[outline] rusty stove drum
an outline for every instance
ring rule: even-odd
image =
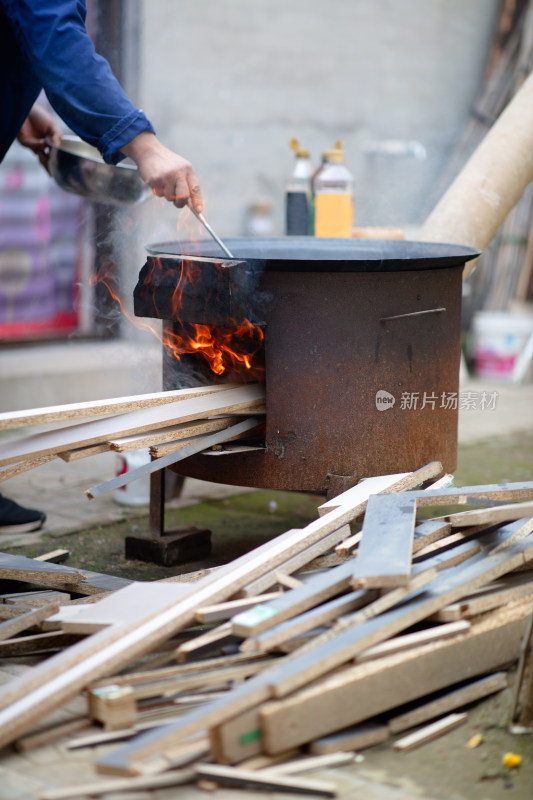
[[[292,237],[284,238],[225,240],[236,260],[221,259],[216,244],[209,241],[153,244],[134,293],[136,315],[164,318],[167,331],[178,331],[192,322],[232,329],[248,319],[264,331],[264,357],[266,392],[266,424],[265,449],[214,458],[201,454],[177,463],[175,470],[180,474],[227,484],[328,493],[334,484],[346,487],[367,476],[413,471],[434,460],[440,460],[446,473],[456,469],[461,319],[462,268],[478,252],[464,246],[392,240],[351,240]],[[190,384],[190,356],[178,361],[167,353],[164,358],[164,385],[167,390]],[[235,375],[216,376],[204,367],[205,382],[235,381]]]

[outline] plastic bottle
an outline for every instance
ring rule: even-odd
[[[289,145],[294,150],[295,156],[294,169],[286,184],[286,235],[309,235],[309,214],[312,168],[309,151],[301,148],[296,139],[290,138]]]
[[[343,142],[337,142],[335,147],[323,153],[323,164],[315,174],[312,181],[312,188],[314,227],[314,235],[318,237],[336,237],[347,238],[351,237],[353,223],[354,203],[354,178],[344,164]]]

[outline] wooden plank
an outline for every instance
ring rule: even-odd
[[[179,424],[155,430],[149,433],[140,433],[127,437],[118,438],[109,441],[110,449],[119,452],[126,452],[133,450],[171,442],[176,443],[180,440],[224,429],[231,426],[238,419],[229,416],[227,417]]]
[[[217,646],[220,647],[228,641],[232,640],[233,636],[231,622],[226,622],[219,626],[202,634],[198,635],[179,645],[175,652],[176,657],[179,662],[183,662],[207,649],[213,649]]]
[[[369,498],[362,530],[362,535],[354,565],[353,584],[354,588],[385,588],[407,584],[410,576],[413,537],[416,513],[416,501],[401,494],[377,494]]]
[[[35,625],[54,613],[59,609],[59,603],[48,603],[47,605],[38,607],[7,621],[0,623],[0,641],[7,639]]]
[[[80,637],[76,635],[53,631],[49,633],[42,633],[20,637],[20,636],[0,642],[0,658],[7,658],[16,657],[48,652],[61,651],[79,641]]]
[[[70,551],[62,548],[58,548],[48,552],[34,558],[34,560],[39,561],[44,561],[52,563],[61,563],[67,559],[70,555]]]
[[[502,611],[494,612],[473,625],[471,631],[463,636],[443,640],[408,651],[346,669],[312,685],[285,699],[267,703],[260,709],[261,729],[266,752],[274,753],[297,746],[376,716],[467,679],[498,669],[518,659],[521,642],[530,613],[531,604],[520,604]]]
[[[403,492],[413,489],[434,477],[442,472],[442,465],[438,462],[433,462],[420,469],[412,473],[408,473],[406,477],[402,478],[387,488],[375,493]],[[337,546],[336,550],[339,554],[344,555],[359,544],[361,534],[357,533]],[[448,485],[447,480],[444,485]]]
[[[215,414],[230,414],[237,409],[252,409],[262,403],[264,398],[264,388],[256,384],[248,384],[235,389],[231,389],[182,400],[164,405],[117,415],[112,417],[78,424],[47,432],[37,433],[20,440],[12,440],[0,445],[0,465],[27,458],[53,454],[80,447],[99,443],[108,439],[163,427],[171,424],[205,418]]]
[[[132,770],[139,772],[144,768],[144,761],[173,743],[209,724],[217,724],[267,700],[271,696],[292,691],[321,676],[363,651],[434,613],[454,598],[510,571],[533,557],[533,544],[526,541],[511,546],[508,551],[492,556],[475,557],[469,565],[454,568],[435,580],[435,592],[423,591],[420,597],[417,592],[413,598],[379,617],[336,635],[333,643],[329,641],[313,650],[311,654],[307,650],[301,657],[298,652],[283,660],[280,667],[268,670],[229,693],[227,697],[202,707],[201,712],[191,711],[178,722],[161,731],[143,735],[136,743],[125,747],[99,762],[98,769],[102,771],[113,771],[122,774]],[[337,509],[303,530],[314,529],[329,518],[332,526],[338,521],[338,513],[343,517],[343,524],[349,520],[344,517],[345,512]],[[501,541],[512,533],[503,528],[496,541]]]
[[[169,772],[162,775],[155,775],[146,777],[100,780],[87,783],[78,783],[74,785],[53,789],[48,789],[40,794],[40,800],[67,800],[84,796],[98,797],[104,794],[155,790],[180,786],[193,782],[196,773],[191,769],[182,769]]]
[[[27,459],[9,466],[0,467],[0,482],[2,482],[49,462],[55,458],[55,455],[47,455],[32,459]]]
[[[345,525],[320,540],[285,562],[283,566],[283,570],[286,575],[290,575],[308,565],[319,556],[327,552],[333,548],[341,541],[350,535],[350,525]],[[241,594],[245,597],[253,597],[276,585],[278,570],[273,569],[260,578],[252,582],[241,590]]]
[[[508,581],[508,585],[492,589],[488,586],[486,590],[465,598],[458,602],[445,607],[435,615],[435,619],[440,622],[450,622],[454,620],[464,620],[522,598],[533,595],[533,580],[532,576],[523,577],[519,575]]]
[[[285,621],[253,637],[246,638],[240,647],[241,652],[259,652],[271,650],[292,639],[340,617],[345,614],[363,605],[377,593],[360,590],[355,592],[351,592],[329,601]]]
[[[23,556],[0,553],[0,580],[14,580],[28,582],[39,585],[62,586],[77,586],[85,580],[82,571],[61,565],[38,561]]]
[[[196,611],[196,618],[199,623],[210,623],[229,619],[237,613],[253,607],[259,603],[266,602],[281,596],[282,592],[278,591],[252,597],[246,597],[209,606],[204,606]]]
[[[471,628],[470,623],[465,620],[459,620],[447,624],[437,625],[431,628],[395,637],[374,646],[365,651],[356,657],[355,662],[359,664],[378,658],[382,658],[390,655],[437,641],[441,639],[466,634]]]
[[[318,515],[322,516],[332,510],[339,508],[346,504],[358,503],[368,495],[368,493],[374,494],[385,491],[398,484],[398,483],[412,474],[404,472],[390,475],[372,477],[361,480],[357,485],[332,498],[318,507]]]
[[[102,443],[73,449],[58,453],[59,458],[68,463],[80,460],[87,457],[91,457],[105,452],[109,452],[111,448],[108,442],[104,442]],[[54,456],[48,456],[47,458],[51,458]]]
[[[252,417],[223,430],[206,436],[198,437],[191,443],[181,448],[178,452],[174,452],[125,473],[107,481],[92,487],[85,492],[89,498],[93,499],[133,481],[171,465],[187,457],[198,453],[215,444],[228,440],[254,428],[258,425],[258,420]]]
[[[388,727],[391,734],[397,734],[454,710],[468,705],[507,688],[508,683],[506,672],[497,672],[449,692],[414,709],[394,717],[388,721]]]
[[[90,417],[98,417],[127,412],[140,409],[151,408],[181,400],[185,400],[235,387],[230,385],[210,385],[208,386],[182,389],[153,393],[59,405],[0,413],[0,430],[51,423]]]
[[[269,774],[273,773],[286,775],[299,774],[311,771],[336,767],[348,764],[354,762],[354,753],[337,752],[335,753],[306,756],[273,766],[267,767]]]
[[[440,540],[449,534],[451,530],[451,525],[445,522],[433,520],[427,520],[415,526],[414,532],[413,549],[413,554],[417,553],[424,548],[429,545]]]
[[[309,748],[310,753],[319,755],[332,753],[340,751],[359,751],[381,743],[387,740],[390,734],[387,725],[369,722],[365,724],[347,728],[324,737],[319,738],[310,743]]]
[[[272,792],[276,791],[297,794],[321,797],[337,797],[335,785],[315,780],[312,781],[292,778],[278,775],[272,770],[255,771],[220,765],[206,764],[196,764],[195,769],[196,778],[212,781],[224,786],[239,787],[247,789],[259,789]]]
[[[465,723],[468,717],[467,713],[452,714],[429,725],[420,730],[405,737],[395,742],[393,746],[396,751],[403,752],[408,752],[441,736]]]
[[[514,569],[518,565],[525,563],[525,556],[533,557],[533,542],[519,542],[499,554],[486,556],[479,560],[447,570],[439,575],[426,591],[416,591],[411,598],[400,606],[393,608],[385,613],[334,635],[326,634],[316,639],[314,648],[299,656],[298,651],[285,661],[282,672],[270,686],[274,697],[282,697],[330,671],[369,647],[380,642],[421,621],[470,590]]]
[[[533,516],[533,502],[528,502],[516,503],[492,507],[460,512],[445,516],[443,520],[450,523],[453,528],[459,528],[468,526],[485,524],[489,525],[518,519]]]

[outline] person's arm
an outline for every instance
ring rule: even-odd
[[[122,152],[136,163],[143,178],[157,196],[163,197],[172,202],[178,207],[183,207],[190,202],[199,214],[203,209],[203,201],[199,182],[192,166],[188,161],[170,150],[161,144],[154,134],[147,132],[142,132],[128,144],[122,147]]]
[[[11,25],[20,49],[26,58],[32,71],[43,87],[54,110],[78,136],[98,149],[107,163],[117,164],[125,155],[130,155],[137,164],[141,174],[158,195],[177,199],[177,205],[183,205],[190,200],[199,209],[192,193],[185,194],[192,168],[189,162],[166,148],[156,139],[153,127],[143,112],[133,106],[115,78],[107,61],[97,54],[85,28],[85,0],[8,0],[2,0],[3,9]],[[148,139],[140,134],[150,134]],[[193,183],[198,183],[194,176]]]
[[[62,137],[61,129],[51,114],[36,102],[32,108],[27,118],[23,124],[17,137],[18,141],[24,146],[29,148],[37,154],[42,165],[48,170],[48,163],[49,155],[46,139],[49,138],[54,145],[59,145]]]

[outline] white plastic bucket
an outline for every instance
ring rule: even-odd
[[[474,314],[472,325],[472,347],[475,365],[475,371],[478,376],[503,380],[510,380],[516,360],[533,332],[533,315],[518,314],[509,312],[501,312],[479,311]]]
[[[132,506],[138,506],[149,505],[150,499],[150,475],[146,475],[123,486],[116,489],[113,495],[113,499],[121,505]],[[150,462],[150,457],[149,448],[143,448],[143,449],[117,454],[116,475],[119,476],[144,465]]]

